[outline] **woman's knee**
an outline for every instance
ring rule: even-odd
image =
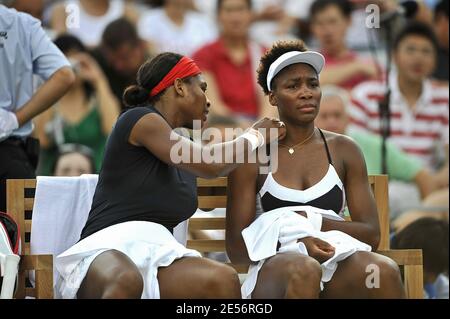
[[[127,255],[115,250],[110,250],[101,254],[92,262],[88,272],[78,292],[78,298],[112,298],[116,299],[129,298],[140,298],[143,290],[143,279],[137,267]]]
[[[110,278],[103,291],[101,298],[104,299],[137,299],[141,298],[144,284],[143,279],[139,271],[130,267],[125,268],[121,268],[116,270],[118,271]]]
[[[285,266],[288,284],[291,285],[306,287],[320,287],[320,282],[322,274],[322,270],[319,262],[314,259],[310,257],[305,256],[301,258],[294,258],[288,261]]]
[[[218,263],[214,263],[207,268],[204,273],[204,284],[203,286],[207,297],[214,298],[241,298],[240,289],[240,283],[238,275],[235,269],[231,267],[224,264]]]
[[[391,259],[385,256],[379,255],[377,255],[377,257],[374,263],[378,269],[380,274],[380,281],[385,282],[390,282],[394,283],[397,282],[401,282],[401,273],[399,267],[396,262],[395,262]]]
[[[371,256],[370,262],[371,268],[365,270],[370,274],[365,274],[371,277],[371,288],[380,288],[378,289],[370,289],[371,295],[374,298],[405,298],[405,292],[401,277],[400,269],[395,261],[385,256],[373,253]],[[367,286],[367,277],[366,279],[366,288]]]
[[[359,282],[363,282],[367,288],[368,282],[372,283],[368,286],[372,286],[375,288],[384,288],[390,290],[394,288],[402,289],[402,283],[400,270],[397,264],[391,259],[385,256],[376,253],[368,252],[359,252],[350,257],[349,272],[354,274],[355,281],[353,281],[357,286]],[[361,277],[361,280],[356,279]]]

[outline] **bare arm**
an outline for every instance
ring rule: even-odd
[[[421,171],[414,176],[414,181],[419,189],[421,199],[422,198],[423,199],[433,192],[434,190],[438,188],[437,185],[437,181],[435,180],[435,176],[434,176],[428,171],[424,169],[422,169]]]
[[[56,31],[57,34],[61,34],[66,32],[67,30],[66,22],[67,16],[65,10],[65,4],[63,3],[59,3],[54,6],[54,7],[51,18],[50,25],[51,23],[51,28]]]
[[[437,172],[435,176],[435,180],[437,184],[437,189],[447,187],[449,186],[449,148],[448,143],[445,147],[445,163],[441,169]]]
[[[24,124],[47,109],[52,105],[66,93],[75,80],[75,76],[70,67],[63,67],[57,71],[50,77],[48,81],[44,83],[28,102],[20,109],[16,113],[17,118],[20,126]]]
[[[92,57],[85,53],[80,53],[74,56],[80,63],[80,77],[85,80],[91,83],[95,89],[96,94],[99,104],[99,110],[101,121],[102,132],[107,136],[112,130],[112,128],[118,117],[120,108],[117,100],[111,90],[108,81],[97,63]]]
[[[135,7],[133,3],[127,3],[125,4],[124,13],[124,17],[128,19],[130,21],[136,26],[139,19],[139,14]]]
[[[345,178],[344,182],[347,202],[352,221],[351,222],[339,221],[334,221],[327,219],[323,219],[322,231],[339,230],[357,239],[370,245],[374,251],[377,249],[380,238],[379,221],[375,201],[369,185],[367,171],[363,155],[359,149],[353,141],[346,137],[340,137],[338,144],[339,149],[344,158]]]
[[[143,116],[135,125],[130,133],[129,142],[136,146],[143,146],[164,162],[186,170],[198,176],[206,178],[214,178],[226,175],[239,165],[237,159],[241,158],[245,159],[249,153],[250,145],[248,141],[242,138],[239,138],[229,142],[204,146],[199,143],[196,143],[173,132],[172,129],[162,117],[156,114],[152,113]],[[257,127],[271,128],[278,127],[277,122],[268,119],[264,119],[255,124]],[[217,156],[220,160],[215,162],[204,160],[212,156]],[[283,133],[284,129],[278,129],[280,135]],[[265,138],[266,142],[270,142],[270,138]],[[278,136],[274,136],[273,138],[278,138]]]
[[[338,85],[341,83],[349,80],[356,76],[363,75],[368,77],[375,78],[377,74],[377,68],[373,62],[353,61],[345,64],[333,66],[327,66],[323,71],[320,78],[322,85],[329,84]]]
[[[258,169],[256,164],[243,164],[228,175],[226,222],[226,248],[228,256],[233,263],[242,264],[246,264],[251,262],[249,258],[246,246],[242,236],[242,230],[249,226],[255,220],[256,210],[256,201],[257,175]]]
[[[447,164],[437,172],[434,178],[435,178],[436,185],[436,189],[439,189],[444,188],[449,186],[449,167],[448,162]]]
[[[109,135],[111,133],[113,126],[116,121],[119,114],[119,105],[109,86],[109,84],[106,79],[105,79],[97,83],[96,88],[97,96],[99,103],[99,110],[101,118],[102,131],[105,135]]]
[[[37,116],[33,119],[35,125],[35,129],[33,132],[33,136],[38,139],[40,143],[40,147],[44,149],[48,149],[51,145],[52,147],[53,142],[46,133],[45,129],[48,122],[49,123],[50,122],[53,116],[54,108],[50,108],[45,111]]]

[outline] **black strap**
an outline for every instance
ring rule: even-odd
[[[327,143],[326,139],[321,129],[319,127],[318,129],[321,135],[325,145],[327,155],[329,163],[329,164],[333,165],[333,163],[330,153]]]
[[[330,153],[327,143],[326,139],[321,129],[319,127],[318,129],[321,135],[325,145],[327,156],[329,163],[333,165],[333,162]],[[266,146],[265,150],[266,154],[269,158],[270,160],[270,145],[268,144],[266,144]],[[270,165],[270,161],[269,159],[269,163]]]

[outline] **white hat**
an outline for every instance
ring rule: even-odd
[[[271,64],[267,77],[267,85],[269,92],[271,89],[271,82],[274,77],[282,70],[288,66],[298,63],[303,63],[308,64],[313,67],[319,75],[325,63],[325,59],[323,55],[317,52],[313,51],[299,52],[301,51],[290,51],[280,56],[276,61]]]

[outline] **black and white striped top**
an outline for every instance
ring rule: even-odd
[[[329,163],[329,166],[326,174],[318,183],[304,190],[299,190],[286,187],[280,184],[276,181],[271,173],[269,173],[262,187],[259,192],[258,200],[262,210],[256,213],[259,215],[260,213],[283,207],[305,205],[312,206],[326,210],[331,210],[341,216],[345,207],[345,192],[343,184],[336,171],[333,165],[331,157],[326,140],[322,131],[319,130],[324,141]]]

